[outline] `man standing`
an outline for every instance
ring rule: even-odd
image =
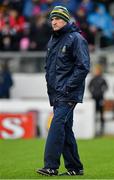
[[[47,54],[46,59],[46,77],[48,93],[51,106],[53,106],[54,115],[52,121],[49,131],[45,148],[44,159],[44,168],[37,170],[37,173],[49,176],[58,175],[58,171],[60,164],[60,156],[63,155],[65,167],[67,170],[67,172],[60,175],[83,175],[83,166],[80,159],[76,142],[72,129],[73,121],[73,110],[77,103],[81,103],[83,98],[85,81],[86,76],[89,70],[89,57],[88,46],[86,41],[80,34],[78,29],[75,25],[70,23],[70,16],[68,11],[65,7],[61,6],[56,6],[50,14],[50,16],[53,32],[52,36],[48,44]]]
[[[103,76],[102,67],[99,65],[97,65],[96,67],[95,65],[94,72],[93,76],[89,83],[88,87],[93,99],[95,100],[96,108],[96,122],[97,120],[97,114],[100,113],[100,132],[97,134],[95,135],[103,135],[104,133],[104,127],[105,123],[104,114],[104,97],[105,93],[108,89],[108,85],[105,78]]]

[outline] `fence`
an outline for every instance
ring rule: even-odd
[[[15,73],[39,73],[44,72],[44,68],[45,58],[46,52],[42,51],[43,52],[40,51],[36,52],[0,52],[0,61],[7,61],[9,64],[10,70]],[[114,73],[114,47],[109,47],[111,48],[107,48],[100,50],[99,48],[95,51],[91,53],[90,52],[91,60],[91,69],[96,63],[100,63],[104,67],[104,71],[107,73]]]
[[[12,71],[10,72],[17,73],[29,73],[44,72],[44,65],[45,57],[46,53],[44,52],[0,52],[0,61],[4,61],[8,62],[10,70]]]

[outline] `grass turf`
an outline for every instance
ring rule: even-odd
[[[45,140],[41,139],[23,140],[22,139],[18,140],[0,140],[0,179],[68,179],[66,178],[73,179],[113,179],[114,177],[114,137],[105,137],[101,138],[97,138],[92,140],[78,140],[78,145],[81,158],[82,162],[84,163],[85,171],[85,175],[83,176],[67,177],[69,176],[59,177],[60,176],[52,177],[47,177],[39,175],[34,171],[36,170],[34,169],[43,167],[43,155]],[[65,170],[63,160],[62,158],[61,162],[61,166],[59,170],[59,172],[64,172]]]

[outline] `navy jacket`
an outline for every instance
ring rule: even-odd
[[[73,24],[68,23],[68,24],[58,31],[53,32],[53,34],[48,44],[47,54],[46,59],[46,75],[47,87],[50,103],[53,106],[56,101],[69,101],[82,102],[83,98],[85,83],[85,79],[90,67],[90,61],[88,47],[87,41],[85,40],[79,32],[78,28]]]

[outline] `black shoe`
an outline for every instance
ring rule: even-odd
[[[66,172],[58,175],[61,176],[73,176],[80,175],[84,175],[84,173],[83,169],[81,170],[76,171],[72,170],[69,170]]]
[[[42,175],[49,176],[54,176],[58,175],[58,171],[53,169],[47,168],[44,168],[36,170],[36,172]]]

